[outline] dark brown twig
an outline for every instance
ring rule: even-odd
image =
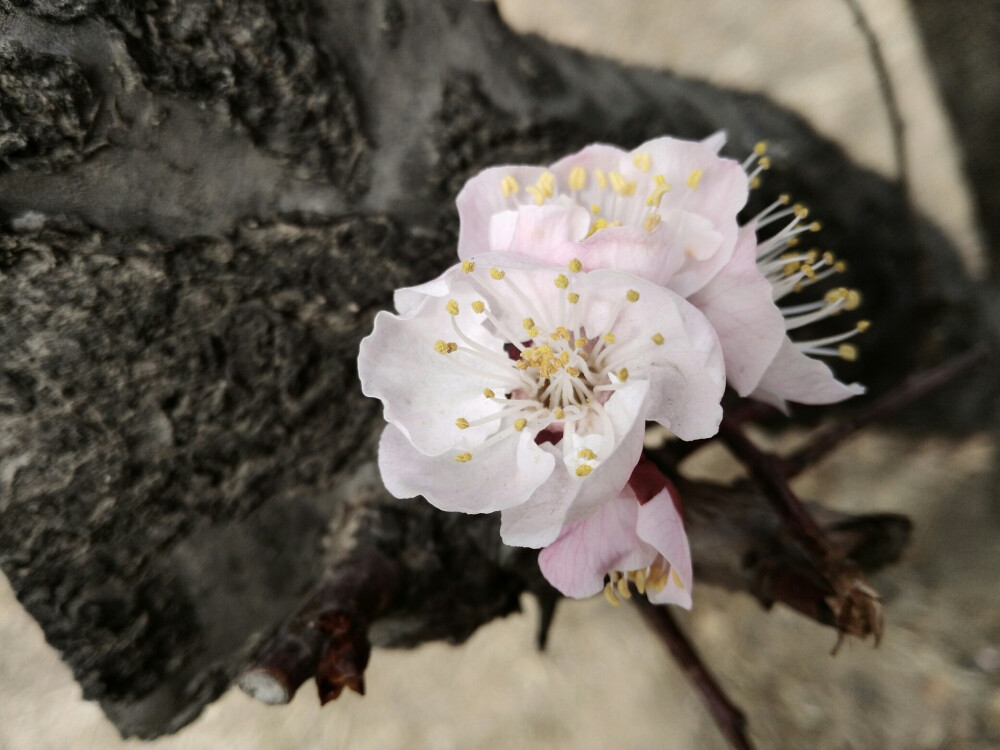
[[[369,623],[385,610],[396,587],[396,569],[385,557],[373,549],[360,547],[343,559],[315,589],[307,602],[278,632],[249,668],[238,678],[237,684],[252,697],[270,704],[284,704],[290,702],[298,688],[309,678],[315,676],[321,703],[335,699],[345,687],[364,693],[363,673],[371,650],[366,635]]]
[[[823,532],[803,504],[790,489],[785,476],[781,459],[759,449],[744,433],[741,426],[725,415],[719,428],[719,436],[736,457],[745,465],[754,481],[781,516],[789,530],[822,571],[843,556],[831,546]]]
[[[633,600],[646,620],[661,638],[686,676],[696,688],[720,730],[734,750],[754,750],[746,733],[746,716],[728,698],[702,661],[700,656],[673,618],[669,608],[652,604],[643,596],[634,596]]]
[[[783,473],[786,478],[792,478],[808,467],[813,466],[845,439],[870,424],[898,413],[918,400],[953,381],[983,361],[989,352],[985,347],[975,347],[954,358],[934,367],[911,376],[899,386],[877,398],[854,415],[840,421],[815,435],[807,444],[781,460]]]
[[[905,125],[887,63],[882,52],[880,43],[865,14],[858,0],[845,0],[865,41],[889,121],[898,183],[908,203],[912,200],[905,140]]]
[[[833,652],[837,651],[845,634],[865,635],[872,634],[877,645],[881,638],[883,623],[881,600],[877,592],[869,586],[859,565],[848,557],[845,550],[832,543],[805,506],[790,489],[779,458],[761,450],[747,438],[739,424],[735,424],[724,415],[719,434],[721,438],[746,467],[764,495],[781,516],[788,530],[803,549],[816,571],[830,587],[831,592],[824,602],[831,612],[838,631],[838,641]]]

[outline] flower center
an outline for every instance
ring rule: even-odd
[[[558,295],[558,305],[536,305],[508,272],[492,267],[487,273],[477,270],[475,262],[467,261],[462,264],[465,277],[484,298],[472,301],[473,325],[482,327],[511,354],[504,354],[475,341],[469,324],[459,325],[469,318],[454,298],[445,303],[457,341],[438,340],[433,347],[440,354],[451,357],[454,364],[483,378],[483,395],[501,408],[476,420],[457,415],[455,423],[459,430],[496,423],[496,431],[474,450],[481,451],[525,428],[537,435],[544,432],[549,442],[561,443],[567,468],[578,477],[586,477],[615,446],[614,425],[604,405],[629,378],[628,363],[649,349],[664,344],[664,337],[658,332],[645,342],[620,341],[613,329],[627,305],[639,301],[639,292],[629,289],[623,293],[611,315],[608,330],[590,332],[583,323],[587,300],[573,290],[569,275],[555,274],[551,294]],[[461,463],[472,461],[474,451],[462,451],[454,458]],[[576,259],[569,263],[570,277],[582,271],[582,264]],[[520,319],[520,326],[511,323]]]

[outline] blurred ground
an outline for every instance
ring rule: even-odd
[[[984,436],[954,442],[873,434],[862,436],[800,481],[799,490],[838,508],[905,511],[918,525],[909,558],[874,581],[887,599],[888,633],[880,650],[855,642],[830,659],[833,634],[782,610],[764,614],[751,600],[696,589],[694,611],[683,621],[730,693],[746,710],[760,748],[853,748],[983,750],[1000,746],[1000,560],[1000,511],[993,468],[996,447]],[[665,652],[630,610],[612,608],[602,600],[563,605],[544,655],[533,650],[534,610],[483,629],[459,649],[437,644],[408,653],[375,652],[368,675],[368,697],[349,695],[320,711],[308,684],[289,708],[264,707],[233,690],[179,735],[147,744],[156,750],[225,747],[310,750],[496,750],[513,747],[563,750],[724,748],[716,730]],[[777,3],[758,0],[659,3],[652,0],[504,0],[504,16],[518,30],[542,30],[550,38],[626,61],[664,67],[726,85],[765,92],[807,116],[819,130],[841,141],[856,159],[890,175],[893,170],[888,125],[864,45],[844,4],[836,0]],[[70,675],[0,579],[0,750],[109,750],[146,744],[121,741],[95,705],[84,703]],[[979,251],[947,126],[904,4],[898,0],[863,3],[881,40],[903,105],[916,200],[957,241],[970,268],[978,268]],[[706,454],[692,469],[718,475],[721,457]]]

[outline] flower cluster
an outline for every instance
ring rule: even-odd
[[[848,339],[868,324],[825,339],[793,342],[788,332],[858,305],[857,292],[837,287],[817,301],[788,306],[777,303],[845,267],[828,253],[797,251],[799,235],[819,228],[784,197],[741,227],[737,217],[759,172],[769,165],[761,147],[744,165],[717,155],[725,139],[717,135],[703,142],[658,138],[630,152],[595,144],[548,167],[493,167],[472,178],[459,195],[459,263],[431,282],[395,293],[396,314],[379,313],[373,333],[362,342],[358,366],[365,394],[382,399],[387,425],[380,444],[379,465],[387,489],[398,498],[422,495],[439,509],[471,513],[502,512],[501,535],[507,544],[543,548],[538,560],[545,576],[567,596],[588,596],[602,589],[613,603],[633,585],[653,601],[690,606],[691,562],[675,489],[640,457],[646,422],[658,422],[683,441],[711,437],[718,430],[724,388],[785,408],[787,402],[830,404],[864,391],[860,386],[840,383],[818,356],[855,356]],[[762,241],[757,232],[785,219],[785,226]]]

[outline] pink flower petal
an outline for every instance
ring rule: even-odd
[[[568,525],[558,539],[539,553],[539,565],[545,578],[564,595],[577,598],[587,597],[600,592],[603,587],[605,575],[612,570],[630,571],[645,568],[653,562],[657,551],[642,542],[636,533],[637,519],[640,508],[631,491],[627,488],[612,499],[606,502],[584,521]]]
[[[665,488],[650,500],[639,507],[636,529],[637,536],[652,547],[670,563],[671,571],[667,585],[660,592],[647,590],[650,601],[659,604],[676,604],[689,609],[691,605],[692,565],[689,545],[682,519],[672,496],[676,490],[668,483]]]
[[[787,412],[785,400],[805,404],[827,404],[839,402],[865,392],[865,387],[856,383],[847,385],[837,380],[827,365],[800,352],[786,336],[775,358],[750,396]]]
[[[530,204],[531,200],[524,190],[526,186],[535,184],[546,169],[540,166],[512,166],[493,167],[484,170],[469,180],[459,193],[456,199],[460,222],[458,253],[460,259],[464,260],[489,251],[490,225],[493,216],[501,212],[515,209],[520,205]],[[521,189],[515,194],[505,197],[501,185],[506,176],[513,176]]]
[[[626,163],[627,153],[622,149],[606,144],[592,144],[574,154],[566,156],[554,163],[550,168],[553,173],[562,184],[566,184],[572,170],[577,167],[581,167],[589,173],[596,169],[600,169],[606,173],[621,170]]]
[[[773,301],[771,284],[758,269],[756,262],[756,238],[753,226],[741,228],[733,258],[710,282],[688,299],[710,320],[718,335],[725,358],[727,380],[740,396],[746,396],[757,386],[785,338],[785,325],[783,316]]]

